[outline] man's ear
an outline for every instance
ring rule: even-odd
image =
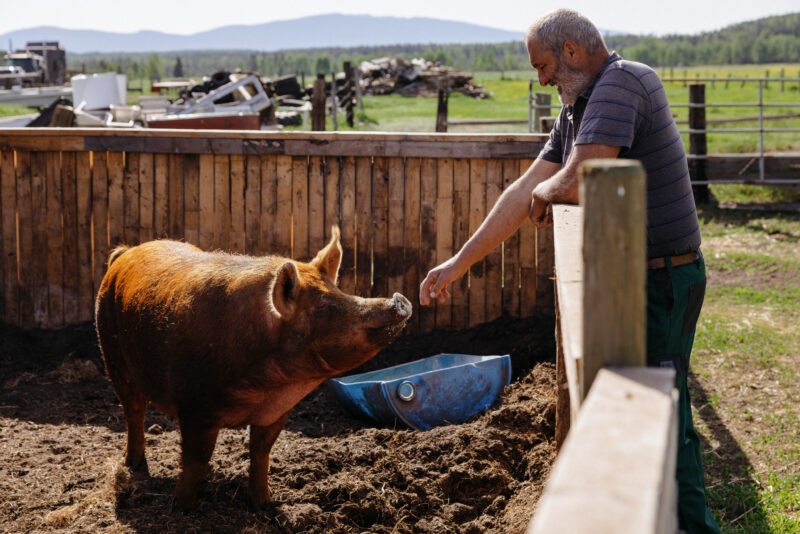
[[[566,40],[562,48],[562,57],[566,58],[569,62],[574,64],[579,60],[580,50],[577,44],[572,40]]]
[[[342,257],[342,248],[340,242],[340,231],[337,225],[333,225],[331,231],[331,240],[323,249],[319,251],[315,258],[312,260],[311,265],[315,266],[325,278],[327,278],[333,285],[338,285],[338,274]]]
[[[291,317],[294,313],[296,308],[299,291],[298,272],[296,265],[291,261],[287,261],[278,270],[275,276],[272,288],[272,303],[275,309],[282,318],[287,319]]]

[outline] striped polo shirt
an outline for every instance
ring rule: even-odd
[[[647,174],[647,232],[648,258],[682,254],[698,249],[701,241],[698,219],[691,186],[685,148],[672,115],[663,85],[656,72],[644,64],[624,60],[613,51],[598,73],[576,100],[574,106],[563,106],[548,140],[538,157],[551,162],[562,164],[568,160],[574,144],[587,144],[592,143],[622,147],[618,157],[640,160]]]

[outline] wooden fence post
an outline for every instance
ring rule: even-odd
[[[582,388],[584,399],[598,371],[604,366],[644,366],[646,362],[646,221],[645,172],[640,162],[634,160],[606,159],[585,161],[579,169],[581,203],[584,207],[583,271],[584,275],[583,319],[583,367]]]
[[[354,127],[354,98],[355,92],[353,84],[354,80],[353,69],[350,61],[344,62],[345,86],[345,101],[344,105],[346,113],[346,121],[349,127]]]
[[[694,130],[706,130],[705,84],[694,84],[689,86],[689,103],[699,105],[689,108],[689,129]],[[689,151],[691,155],[702,156],[707,155],[707,137],[705,132],[689,134],[690,147]],[[689,164],[690,174],[692,181],[703,181],[707,180],[705,159],[690,159]],[[692,187],[696,203],[709,203],[709,189],[707,184],[693,185]]]
[[[325,120],[326,90],[325,77],[323,73],[318,73],[317,78],[313,84],[312,101],[312,131],[325,131]]]
[[[436,125],[435,130],[437,132],[447,132],[448,105],[449,91],[449,81],[447,77],[439,78],[438,100],[437,107]]]
[[[541,120],[543,117],[550,116],[550,109],[548,108],[538,107],[552,104],[551,103],[551,94],[544,92],[536,92],[534,96],[534,125],[535,131],[544,133],[541,127]]]

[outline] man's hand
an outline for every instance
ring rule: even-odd
[[[552,213],[550,208],[551,204],[544,196],[542,185],[543,187],[547,182],[542,182],[534,189],[531,195],[531,201],[529,211],[529,217],[537,228],[543,228],[552,224]]]
[[[427,275],[420,285],[419,301],[421,305],[426,306],[430,304],[431,300],[435,298],[440,302],[444,302],[450,295],[447,286],[453,281],[463,276],[467,269],[458,266],[457,261],[458,256],[454,256],[440,265],[432,269]]]
[[[541,190],[537,196],[538,185],[531,194],[531,206],[529,211],[528,209],[528,216],[537,228],[544,228],[553,223],[553,217],[550,208],[550,203],[541,196]]]

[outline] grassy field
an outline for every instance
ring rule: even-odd
[[[724,532],[751,533],[800,533],[800,333],[800,213],[770,213],[702,207],[703,247],[709,271],[708,291],[699,324],[692,360],[693,374],[691,384],[696,425],[704,441],[706,473],[710,505]]]

